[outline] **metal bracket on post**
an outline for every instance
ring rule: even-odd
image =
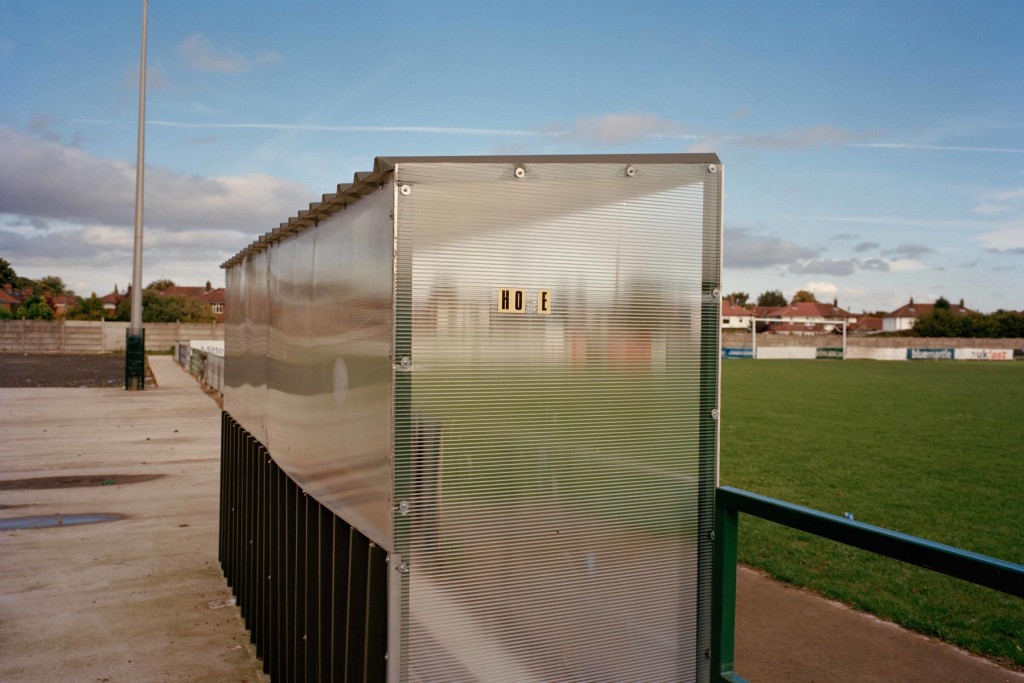
[[[125,374],[125,390],[143,390],[145,378],[145,329],[140,329],[137,335],[131,334],[131,329],[126,329],[126,342],[125,351],[126,355]]]

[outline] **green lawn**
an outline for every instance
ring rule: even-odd
[[[1024,364],[1020,362],[730,361],[722,364],[721,483],[840,515],[850,511],[857,520],[1024,564]],[[740,518],[740,560],[790,582],[979,653],[1024,667],[1024,601],[752,518]]]

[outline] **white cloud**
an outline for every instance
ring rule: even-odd
[[[205,37],[199,34],[193,34],[184,40],[178,47],[179,53],[185,61],[187,65],[196,70],[229,73],[236,73],[250,69],[255,66],[264,65],[282,61],[283,57],[278,53],[271,51],[264,51],[251,56],[240,55],[220,48],[214,45]]]
[[[705,136],[687,133],[680,124],[665,120],[653,115],[644,113],[610,113],[599,117],[583,118],[576,121],[568,132],[568,136],[582,139],[586,141],[607,144],[621,144],[644,138],[669,138],[691,140],[698,140]]]
[[[170,87],[172,82],[161,63],[149,63],[146,68],[146,91],[162,90]],[[137,90],[139,86],[139,66],[135,65],[126,69],[123,73],[122,78],[122,86],[126,88]]]
[[[973,209],[975,213],[986,215],[1003,215],[1016,212],[1024,212],[1024,187],[1013,190],[992,192],[984,196],[978,206]]]
[[[900,257],[913,257],[923,255],[936,251],[927,245],[916,243],[903,243],[893,249],[885,252]]]
[[[974,241],[979,243],[989,251],[993,252],[1024,253],[1024,187],[990,192],[984,195],[974,212],[988,217],[989,221],[994,221],[994,225],[990,225],[988,230],[974,237]]]
[[[0,156],[0,213],[74,222],[79,224],[134,225],[135,170],[133,165],[120,161],[104,159],[54,142],[37,140],[0,126],[0,147],[5,153]],[[203,228],[251,231],[269,229],[306,206],[315,195],[296,183],[261,174],[210,178],[186,175],[161,168],[146,168],[145,225],[171,230]]]
[[[746,146],[776,149],[794,149],[832,145],[842,145],[863,136],[859,133],[826,125],[815,126],[815,127],[777,131],[763,134],[744,136],[729,136],[724,139],[740,143]]]
[[[818,258],[807,261],[790,263],[789,268],[790,272],[801,274],[820,274],[836,276],[846,276],[854,273],[857,265],[856,261],[847,259],[842,260],[838,260],[826,258]]]
[[[244,122],[210,123],[184,122],[164,120],[148,120],[146,126],[155,126],[188,129],[254,129],[286,131],[349,133],[419,133],[499,137],[530,137],[555,136],[560,134],[550,131],[545,132],[530,130],[500,129],[432,126],[383,126],[337,125]]]
[[[800,260],[814,258],[819,250],[803,247],[773,235],[756,235],[746,228],[725,228],[723,245],[724,265],[728,268],[763,268],[771,266],[791,264]]]
[[[824,281],[813,281],[805,284],[802,288],[816,295],[826,295],[830,296],[834,295],[839,291],[839,287],[832,283]]]
[[[0,126],[0,227],[0,251],[25,278],[57,274],[86,293],[94,290],[101,294],[111,291],[114,281],[124,285],[131,276],[134,239],[134,167],[128,163],[100,158],[61,144],[29,137]],[[144,279],[167,277],[186,285],[221,279],[218,267],[223,260],[318,197],[296,183],[261,174],[209,178],[185,175],[161,168],[147,168],[144,222]]]
[[[885,259],[889,266],[889,271],[898,273],[923,271],[928,269],[926,265],[918,261],[911,259]]]
[[[988,250],[995,252],[1024,253],[1024,225],[1018,225],[995,230],[978,235],[975,240]]]
[[[1020,148],[942,145],[895,142],[897,143],[848,143],[843,146],[849,147],[879,149],[888,149],[932,151],[944,151],[978,153],[1024,154],[1024,149]]]

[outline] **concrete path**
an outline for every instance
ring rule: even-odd
[[[122,521],[0,532],[0,682],[265,681],[235,606],[211,610],[210,603],[231,598],[217,561],[219,473],[219,408],[169,356],[149,358],[159,386],[135,393],[117,389],[0,389],[0,485],[0,522],[22,516],[109,513],[125,516]],[[14,480],[83,476],[102,485],[58,488],[29,488],[32,482]],[[156,480],[130,482],[128,475],[160,475]]]
[[[22,516],[103,513],[124,515],[123,521],[0,532],[0,682],[266,681],[235,607],[210,608],[231,597],[217,563],[219,408],[169,356],[149,358],[160,387],[131,393],[118,389],[0,389],[0,522]],[[1023,675],[797,589],[780,585],[749,569],[739,570],[736,671],[754,683],[931,681],[955,683],[1024,683]],[[31,489],[29,480],[43,477],[85,477],[102,485]]]
[[[737,579],[736,672],[752,683],[818,683],[835,682],[858,683],[920,682],[937,683],[1024,683],[1024,673],[1009,670],[937,640],[916,634],[807,591],[778,583],[749,568],[740,568]]]

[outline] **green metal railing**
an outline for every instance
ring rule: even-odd
[[[731,683],[747,683],[733,671],[738,523],[738,513],[747,514],[795,529],[1020,597],[1024,599],[1024,566],[833,515],[730,487],[718,487],[715,498],[715,525],[712,602],[712,680]]]

